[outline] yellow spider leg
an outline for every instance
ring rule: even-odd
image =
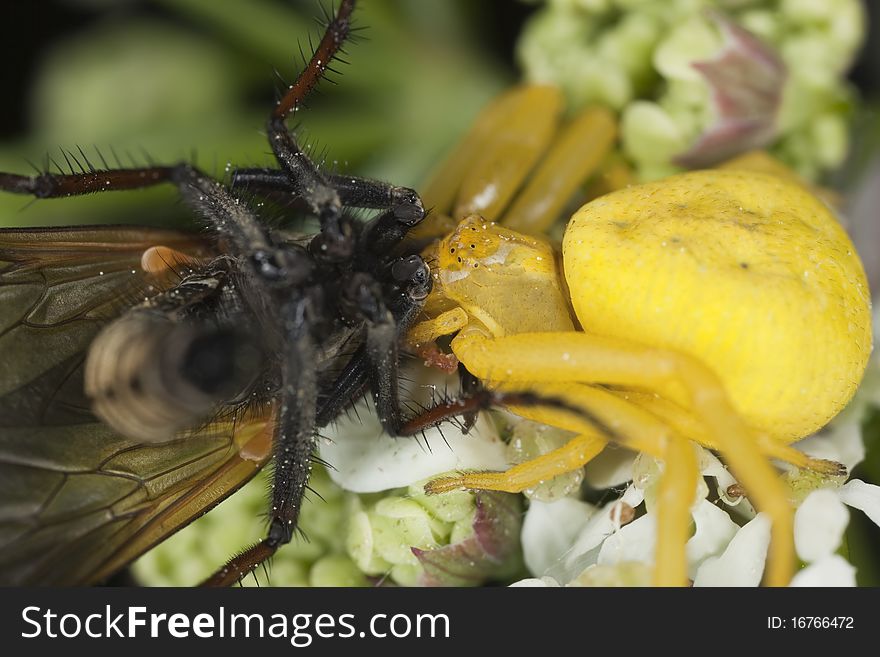
[[[635,451],[645,452],[660,459],[664,458],[670,432],[668,427],[655,417],[634,405],[626,402],[604,389],[579,383],[543,383],[537,384],[526,384],[526,388],[549,398],[558,398],[577,408],[589,413],[605,427],[612,431],[624,446]],[[579,434],[595,435],[601,430],[584,417],[563,409],[547,406],[511,406],[510,410],[520,416],[539,423],[554,426]],[[503,382],[499,383],[490,382],[491,389],[507,392],[521,392],[524,387],[522,383]]]
[[[488,218],[500,209],[484,208],[481,203],[495,199],[495,192],[502,192],[505,205],[551,139],[562,107],[562,97],[554,87],[535,85],[522,85],[505,92],[490,103],[476,118],[471,128],[419,190],[424,206],[431,210],[428,217],[409,232],[414,239],[438,239],[454,230],[458,220],[468,212],[467,208],[470,204]],[[496,172],[491,169],[496,163],[487,160],[497,156],[510,159]],[[531,133],[532,125],[538,129]],[[468,188],[462,190],[463,182]]]
[[[695,452],[691,442],[676,437],[668,442],[666,455],[664,459],[665,469],[660,481],[658,495],[658,529],[653,580],[654,586],[685,586],[688,581],[687,571],[686,544],[690,537],[691,521],[690,510],[694,500],[699,473]]]
[[[524,488],[546,479],[581,467],[605,446],[608,437],[599,433],[599,428],[580,415],[551,406],[512,406],[508,408],[516,414],[539,423],[554,426],[580,434],[566,445],[537,459],[520,464],[503,473],[492,473],[488,478],[481,472],[479,480],[470,475],[442,478],[443,491],[464,488],[478,488],[486,490],[508,490],[518,482],[527,482]],[[521,392],[526,388],[548,398],[562,399],[574,408],[583,409],[616,433],[627,448],[648,453],[662,459],[666,454],[666,446],[670,433],[668,427],[650,414],[602,389],[578,383],[526,385],[514,383],[492,385],[495,390],[506,392]],[[431,482],[428,487],[432,493],[439,484]],[[553,468],[553,474],[548,473],[548,468]]]
[[[432,174],[422,189],[420,195],[426,207],[433,208],[435,212],[450,214],[463,181],[472,175],[471,165],[494,143],[504,139],[508,129],[517,131],[506,136],[514,140],[529,132],[521,122],[529,120],[546,121],[550,118],[555,125],[555,116],[561,111],[562,99],[558,91],[553,87],[537,85],[522,85],[505,92],[490,103],[476,118],[471,128],[455,147],[452,152]],[[550,109],[550,116],[541,118],[540,112]]]
[[[503,112],[498,112],[490,132],[463,168],[464,174],[453,213],[454,219],[473,214],[478,214],[492,222],[499,216],[532,168],[548,147],[556,131],[563,104],[561,92],[554,87],[532,85],[520,88],[516,104],[506,104]]]
[[[412,327],[407,335],[408,342],[417,347],[435,341],[440,337],[454,333],[465,327],[468,323],[468,317],[465,311],[459,307],[439,314],[436,318],[419,322]]]
[[[601,165],[614,145],[617,133],[617,127],[613,113],[606,109],[597,107],[585,110],[563,129],[524,189],[504,216],[502,223],[511,229],[535,235],[544,233],[559,218],[562,208],[571,198],[574,193]]]
[[[462,489],[477,489],[519,493],[540,483],[584,466],[605,448],[607,441],[597,436],[583,434],[574,437],[563,446],[539,457],[513,467],[504,472],[484,472],[466,473],[458,476],[438,478],[429,482],[425,487],[426,492],[433,494]]]
[[[607,157],[602,169],[589,185],[586,190],[586,200],[589,201],[637,182],[631,167],[618,152]]]
[[[500,95],[481,111],[474,121],[470,129],[456,145],[452,151],[431,174],[428,180],[421,188],[420,195],[426,208],[431,208],[434,212],[449,215],[452,210],[458,191],[472,161],[496,135],[497,125],[505,115],[524,102],[529,93],[530,86],[518,86]]]
[[[613,391],[616,395],[643,408],[660,419],[677,433],[710,449],[717,449],[717,444],[712,439],[705,426],[690,413],[676,404],[652,394],[635,391]],[[755,432],[755,439],[761,450],[767,457],[781,460],[796,466],[822,474],[835,476],[846,474],[845,466],[834,461],[814,458],[777,440],[762,432]]]
[[[543,384],[534,386],[541,394],[564,399],[574,407],[586,410],[614,432],[625,446],[661,458],[666,464],[666,470],[661,479],[655,579],[654,584],[661,586],[680,586],[687,583],[687,571],[685,545],[690,535],[690,508],[693,502],[699,473],[693,447],[658,418],[610,391],[582,384]],[[511,407],[512,411],[536,421],[574,431],[597,430],[584,419],[568,412],[545,407]],[[521,384],[507,382],[493,387],[509,391],[521,389]],[[515,466],[524,474],[532,461]],[[540,458],[547,459],[553,456],[553,451]],[[561,466],[557,475],[567,471]],[[573,469],[581,466],[575,463]]]
[[[548,397],[559,398],[590,413],[620,436],[627,447],[650,453],[665,461],[667,466],[660,485],[660,515],[658,543],[656,584],[664,586],[679,586],[687,583],[685,545],[689,537],[690,511],[699,474],[693,449],[689,442],[671,434],[668,427],[647,412],[605,390],[581,384],[554,384],[542,383],[528,388]],[[439,493],[462,489],[475,489],[520,492],[541,482],[583,466],[603,449],[608,441],[596,434],[597,428],[582,417],[557,408],[511,406],[511,411],[535,421],[583,433],[575,437],[563,447],[499,473],[491,472],[471,473],[439,478],[428,483],[425,488],[428,493]],[[523,384],[507,383],[492,387],[506,391],[522,391]]]
[[[761,448],[768,456],[787,462],[800,468],[807,469],[822,474],[832,476],[845,476],[847,472],[846,466],[836,461],[814,458],[788,445],[782,443],[764,434],[758,435],[758,441]]]
[[[582,381],[652,389],[664,394],[672,384],[685,391],[691,408],[712,434],[717,444],[759,508],[769,516],[773,525],[766,581],[771,585],[787,585],[794,571],[793,515],[784,486],[742,420],[733,408],[717,376],[698,361],[681,353],[650,348],[622,341],[580,333],[537,333],[513,335],[492,339],[476,331],[463,331],[453,340],[452,347],[455,354],[475,376],[485,381]]]

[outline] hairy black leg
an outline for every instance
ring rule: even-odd
[[[31,195],[37,198],[58,198],[102,192],[138,189],[172,181],[177,166],[159,166],[140,168],[86,171],[81,173],[61,174],[45,173],[34,176],[27,176],[0,172],[0,190],[15,193]]]
[[[351,16],[355,7],[355,0],[342,0],[338,10],[333,18],[326,26],[324,34],[315,51],[307,65],[277,104],[271,116],[281,120],[286,119],[291,113],[296,111],[299,106],[324,75],[332,60],[336,58],[349,34],[351,29]]]
[[[325,426],[343,410],[369,386],[372,392],[376,409],[384,428],[392,435],[397,435],[404,422],[399,399],[399,365],[398,344],[421,310],[432,284],[429,268],[419,256],[410,256],[398,259],[391,265],[384,292],[377,293],[369,277],[353,278],[348,294],[358,306],[361,315],[366,318],[366,341],[353,356],[330,388],[328,395],[322,399],[317,416],[317,426]]]
[[[390,210],[395,218],[408,226],[412,226],[420,222],[424,217],[425,211],[420,198],[415,190],[370,179],[345,175],[325,175],[326,181],[336,192],[343,206],[368,209]],[[232,179],[233,186],[242,186],[259,193],[278,192],[289,194],[295,193],[288,172],[266,168],[247,168],[233,170]]]
[[[236,254],[246,258],[258,279],[269,285],[280,284],[287,286],[296,286],[303,283],[313,271],[313,263],[307,255],[297,248],[275,245],[268,230],[264,228],[257,217],[238,198],[234,196],[222,185],[189,165],[181,165],[175,169],[174,180],[179,186],[184,200],[192,207],[201,213],[206,222],[234,244]]]
[[[425,211],[420,198],[413,189],[370,179],[346,175],[332,175],[327,178],[339,195],[344,205],[351,207],[390,210],[397,220],[410,226],[417,224],[424,218]]]
[[[170,183],[178,186],[190,206],[201,211],[207,221],[220,232],[230,232],[235,242],[243,245],[265,242],[265,232],[255,217],[218,183],[189,164],[182,163],[170,166],[90,171],[70,174],[60,174],[46,173],[35,176],[0,173],[0,189],[15,193],[32,195],[38,198],[56,198],[114,191],[123,191]],[[217,208],[221,213],[216,217],[205,211],[209,208]]]
[[[45,198],[63,197],[101,192],[130,190],[166,183],[176,184],[185,202],[201,214],[202,218],[225,239],[231,241],[236,255],[247,256],[257,274],[267,280],[304,280],[311,272],[311,260],[291,254],[289,249],[279,249],[272,243],[269,233],[251,211],[221,184],[189,164],[182,163],[171,166],[92,171],[73,174],[42,174],[38,176],[23,176],[12,174],[0,174],[0,189]]]
[[[453,417],[472,414],[500,406],[509,406],[532,407],[540,406],[558,409],[571,413],[589,423],[599,433],[609,439],[625,443],[625,437],[589,410],[570,403],[562,398],[525,391],[521,392],[497,392],[481,388],[469,395],[435,404],[404,423],[398,432],[399,436],[410,436],[432,427],[437,426]]]
[[[316,427],[325,427],[337,417],[348,407],[365,392],[369,383],[369,367],[367,359],[366,345],[362,345],[352,356],[342,371],[333,382],[326,394],[320,398],[316,418]]]
[[[458,373],[460,384],[461,395],[465,398],[477,396],[483,388],[481,381],[475,376],[460,362],[458,365]],[[462,413],[464,432],[466,433],[473,427],[476,422],[478,414],[476,410],[471,412]]]
[[[290,542],[297,522],[311,467],[311,460],[315,445],[315,420],[317,393],[316,347],[311,334],[309,301],[307,297],[286,303],[280,314],[287,334],[285,358],[282,363],[282,400],[274,441],[275,446],[272,503],[267,537],[256,545],[236,556],[201,585],[205,586],[228,586],[238,581],[275,553],[280,546]]]
[[[309,301],[306,299],[290,304],[285,308],[283,317],[287,335],[287,352],[282,367],[282,404],[280,412],[278,429],[276,433],[271,518],[268,540],[273,543],[283,544],[289,542],[298,517],[305,488],[309,476],[311,459],[315,446],[315,419],[317,399],[317,381],[316,350],[309,323]]]
[[[368,179],[346,176],[328,176],[328,182],[336,191],[344,207],[350,207],[387,210],[365,224],[360,240],[354,249],[354,267],[360,269],[366,268],[378,258],[382,258],[405,238],[409,230],[424,218],[425,212],[420,198],[414,190]],[[265,194],[280,193],[296,199],[297,194],[287,172],[274,169],[254,169],[238,169],[232,174],[233,186],[245,187],[248,191]]]
[[[335,16],[328,24],[321,40],[307,65],[272,111],[267,126],[267,130],[270,146],[281,168],[289,174],[290,183],[295,194],[304,199],[321,222],[321,234],[312,241],[313,254],[332,261],[343,260],[349,256],[354,246],[352,236],[346,232],[346,225],[340,221],[342,213],[342,202],[339,195],[299,145],[285,125],[286,119],[301,106],[302,102],[323,76],[332,60],[336,57],[350,33],[351,25],[350,20],[355,4],[354,0],[343,0]]]

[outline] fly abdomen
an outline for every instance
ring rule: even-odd
[[[113,428],[129,438],[143,442],[162,442],[175,438],[179,432],[197,426],[214,414],[219,405],[235,397],[247,387],[259,370],[261,358],[259,352],[245,334],[231,327],[172,321],[166,314],[150,309],[134,309],[104,329],[92,343],[85,366],[85,391],[92,400],[94,413]]]

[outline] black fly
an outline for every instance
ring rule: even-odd
[[[416,191],[375,181],[325,173],[304,153],[285,123],[319,81],[348,38],[355,0],[343,0],[308,64],[271,112],[266,131],[279,168],[234,170],[229,185],[219,183],[189,164],[21,176],[0,172],[0,189],[45,199],[172,183],[209,230],[200,238],[161,230],[120,228],[14,229],[0,231],[0,344],[5,366],[0,382],[0,582],[70,584],[100,581],[243,485],[271,457],[275,465],[267,538],[233,559],[205,583],[219,585],[234,583],[292,539],[307,481],[317,431],[366,390],[371,388],[382,423],[393,434],[407,433],[398,398],[398,343],[431,289],[431,275],[423,259],[402,249],[408,230],[422,220],[425,213]],[[244,190],[251,196],[297,200],[321,223],[318,233],[307,239],[269,228],[242,199]],[[366,223],[353,219],[347,207],[380,210]],[[340,368],[342,345],[355,353]]]

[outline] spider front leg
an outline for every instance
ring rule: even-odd
[[[647,388],[672,397],[684,394],[689,406],[710,431],[721,452],[725,454],[739,480],[749,491],[757,506],[771,518],[773,525],[767,579],[770,585],[786,585],[794,570],[793,516],[784,486],[761,450],[755,438],[732,406],[717,376],[696,360],[678,352],[653,349],[621,341],[576,332],[520,334],[497,338],[489,338],[477,331],[461,332],[452,342],[453,351],[469,370],[484,381],[505,383],[571,381]],[[669,448],[670,431],[664,441],[656,440],[651,452],[676,463],[666,468],[691,470],[682,460],[682,451]],[[677,512],[673,507],[664,518],[688,508],[693,499],[691,493],[679,498]],[[677,532],[660,527],[659,536]]]

